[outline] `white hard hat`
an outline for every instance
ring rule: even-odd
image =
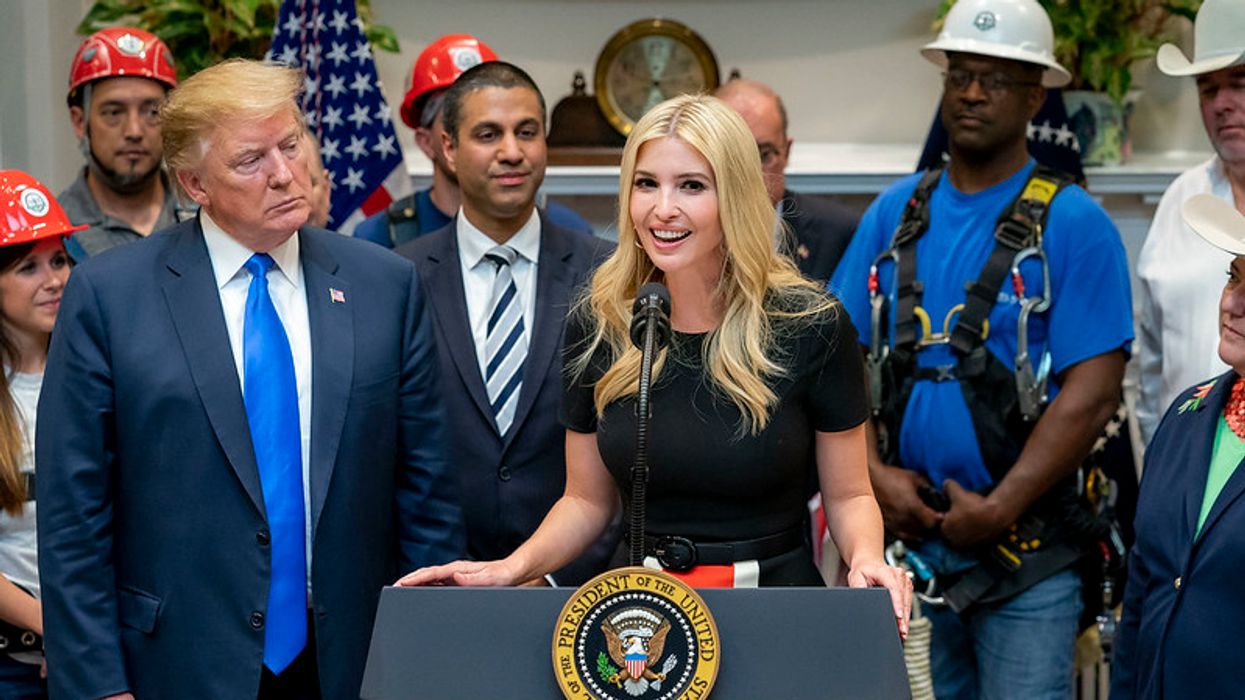
[[[1245,217],[1231,204],[1217,196],[1205,193],[1196,195],[1185,201],[1182,207],[1183,219],[1198,235],[1212,245],[1234,255],[1245,255]]]
[[[1240,0],[1206,0],[1201,7],[1194,24],[1195,44],[1194,58],[1191,62],[1178,47],[1170,43],[1162,45],[1157,54],[1157,64],[1161,71],[1171,76],[1184,76],[1199,75],[1222,69],[1245,61],[1245,3]]]
[[[920,49],[923,56],[940,67],[947,68],[946,52],[961,52],[1001,58],[1039,65],[1045,69],[1042,76],[1042,85],[1046,87],[1062,87],[1071,81],[1071,74],[1055,60],[1053,30],[1048,16],[1036,0],[958,0],[946,16],[943,28],[936,40]]]

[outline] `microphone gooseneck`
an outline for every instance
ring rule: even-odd
[[[629,553],[629,565],[643,566],[646,516],[646,489],[648,478],[648,426],[650,415],[649,398],[653,359],[657,352],[669,343],[671,336],[669,316],[671,305],[669,292],[661,283],[647,283],[639,289],[633,308],[633,317],[629,335],[642,354],[636,409],[637,413],[636,447],[632,470],[632,484],[631,505],[628,531]]]

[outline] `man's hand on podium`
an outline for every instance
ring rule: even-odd
[[[402,577],[394,585],[403,587],[432,586],[501,587],[517,585],[522,582],[505,561],[500,560],[484,562],[460,560],[444,565],[421,568]]]

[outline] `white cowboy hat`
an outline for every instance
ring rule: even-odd
[[[1199,236],[1216,247],[1235,255],[1245,255],[1245,217],[1231,204],[1216,196],[1208,194],[1198,194],[1185,201],[1182,207],[1183,219]]]
[[[1191,61],[1176,45],[1169,43],[1162,45],[1157,54],[1157,64],[1161,71],[1171,76],[1196,76],[1219,70],[1245,61],[1245,3],[1241,0],[1206,0],[1198,12],[1194,26],[1194,57]]]

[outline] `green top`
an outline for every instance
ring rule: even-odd
[[[1218,419],[1217,427],[1204,495],[1197,524],[1195,539],[1199,534],[1216,499],[1245,456],[1245,442],[1234,433],[1228,425],[1225,417],[1221,414]]]

